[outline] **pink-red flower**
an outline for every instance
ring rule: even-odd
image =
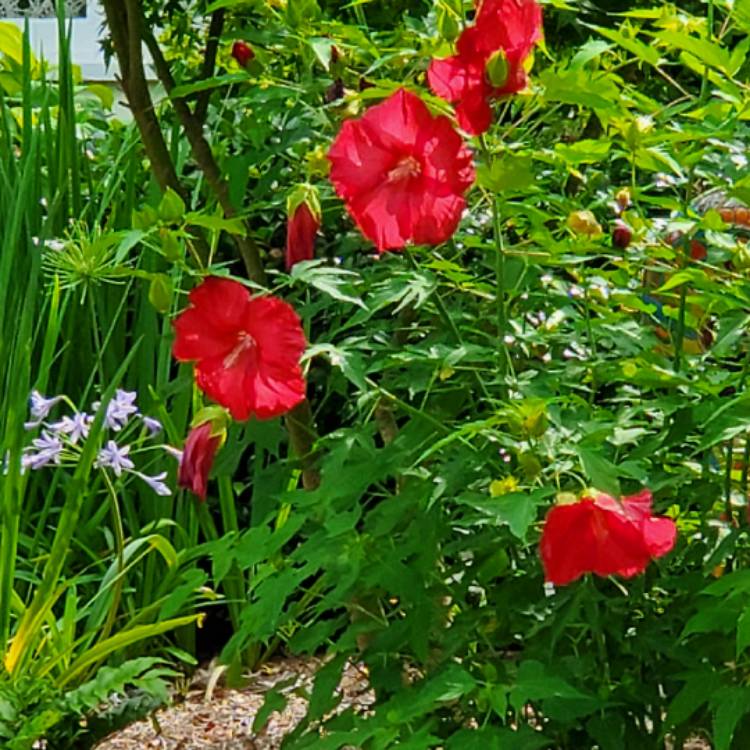
[[[238,40],[233,43],[231,54],[234,59],[244,68],[249,62],[255,58],[255,52],[246,42]]]
[[[206,500],[208,479],[221,438],[217,435],[212,437],[212,423],[208,421],[192,429],[187,437],[180,461],[178,473],[178,484],[194,493],[202,500]]]
[[[475,176],[471,153],[446,116],[433,117],[422,100],[408,91],[401,89],[379,104],[371,108],[359,119],[346,121],[327,155],[331,163],[330,180],[364,235],[375,243],[379,251],[402,248],[408,243],[435,245],[448,240],[456,229],[465,205],[464,194],[472,184]]]
[[[315,215],[306,201],[301,201],[293,210],[288,217],[285,258],[285,264],[288,272],[298,262],[313,259],[316,234],[320,227],[320,217]]]
[[[242,284],[232,280],[216,277],[209,277],[189,293],[190,305],[174,322],[176,335],[172,353],[180,361],[195,361],[196,383],[209,397],[228,409],[236,420],[245,420],[252,416],[262,419],[270,418],[286,413],[305,398],[305,383],[299,362],[306,345],[301,322],[292,307],[282,300],[271,296],[253,297]]]
[[[673,548],[676,536],[676,526],[670,518],[652,516],[651,510],[651,493],[645,489],[638,494],[623,498],[621,502],[603,494],[592,497],[584,497],[576,503],[556,505],[547,513],[540,547],[546,580],[557,585],[567,584],[587,573],[594,573],[600,576],[618,575],[627,578],[642,573],[651,560],[665,555]]]
[[[458,122],[463,129],[472,134],[481,134],[489,128],[492,118],[490,99],[518,93],[527,86],[526,63],[535,43],[541,38],[542,20],[541,9],[535,0],[483,0],[479,6],[475,23],[464,30],[457,41],[457,54],[449,58],[432,61],[428,71],[428,81],[434,93],[455,105]]]

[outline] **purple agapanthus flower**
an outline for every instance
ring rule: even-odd
[[[130,472],[136,476],[137,476],[149,486],[157,495],[164,496],[169,496],[172,494],[170,489],[163,481],[167,476],[167,471],[163,472],[157,475],[150,476],[134,470]]]
[[[131,416],[138,414],[138,407],[134,404],[138,394],[135,391],[129,392],[122,389],[117,389],[114,397],[107,405],[104,423],[107,427],[117,432],[126,426]],[[99,409],[101,402],[97,401],[91,405],[95,410]]]
[[[163,427],[160,421],[154,418],[145,415],[141,417],[141,418],[144,425],[148,430],[151,435],[155,435],[162,431]]]
[[[63,399],[63,396],[56,396],[51,398],[47,398],[36,389],[32,391],[29,400],[30,412],[31,420],[23,425],[27,429],[32,429],[40,425],[42,421],[46,418],[51,410],[57,403]]]
[[[22,467],[33,470],[39,469],[51,463],[59,464],[63,448],[62,441],[56,436],[45,431],[37,438],[32,441],[33,450],[29,450],[22,456]]]
[[[134,469],[134,463],[129,457],[130,446],[118,446],[115,441],[109,440],[104,447],[100,449],[95,464],[95,468],[111,468],[116,476],[121,476],[122,472]]]
[[[72,418],[66,415],[59,421],[48,426],[54,432],[66,434],[71,444],[76,445],[83,437],[84,441],[88,436],[91,424],[93,421],[93,416],[80,412],[75,412]]]

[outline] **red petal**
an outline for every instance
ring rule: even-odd
[[[191,306],[177,317],[174,323],[176,337],[173,346],[173,356],[180,361],[198,360],[208,357],[226,356],[233,348],[239,328],[238,322],[243,319],[249,299],[249,292],[244,286],[235,281],[213,277],[209,277],[191,291],[189,298]]]
[[[377,106],[368,109],[361,121],[375,143],[381,144],[383,148],[401,154],[412,152],[409,146],[415,146],[423,129],[431,127],[432,117],[424,102],[416,95],[404,89],[400,89]]]
[[[564,585],[573,581],[592,570],[595,562],[593,556],[594,540],[592,532],[591,515],[594,510],[592,502],[583,501],[575,504],[555,506],[548,513],[546,518],[540,546],[541,555],[547,581],[559,585]]]
[[[492,110],[488,102],[489,94],[489,87],[484,86],[472,90],[456,106],[456,112],[459,125],[464,131],[473,135],[479,135],[485,132],[490,126],[492,122]]]
[[[469,69],[465,62],[457,56],[447,58],[432,60],[427,72],[428,82],[431,89],[436,95],[451,103],[460,100],[467,88],[469,75]]]
[[[375,143],[361,121],[346,121],[329,151],[328,158],[331,163],[330,179],[338,195],[345,201],[350,200],[362,192],[370,190],[382,184],[386,179],[387,174],[397,160],[396,156]]]

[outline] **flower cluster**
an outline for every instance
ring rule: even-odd
[[[270,419],[287,413],[305,399],[306,385],[300,363],[306,342],[300,319],[289,304],[273,296],[254,296],[240,283],[227,278],[209,277],[189,293],[190,306],[180,314],[174,322],[175,336],[173,355],[180,362],[195,362],[195,383],[208,396],[230,412],[234,419],[241,421],[251,418]],[[178,482],[202,499],[206,497],[208,476],[220,441],[216,433],[223,433],[223,424],[215,427],[207,420],[194,426],[179,457],[180,463]]]
[[[568,584],[589,572],[600,576],[617,575],[628,578],[643,572],[651,560],[663,556],[673,548],[676,536],[676,526],[671,519],[652,515],[651,508],[652,497],[650,491],[644,490],[637,494],[618,501],[607,495],[585,496],[577,502],[557,505],[548,512],[545,522],[540,547],[546,582],[559,585]]]
[[[457,55],[448,58],[433,61],[428,71],[428,81],[434,93],[455,105],[459,125],[470,134],[477,135],[489,129],[492,118],[491,99],[518,93],[527,86],[526,65],[534,46],[541,36],[541,9],[535,0],[482,0],[478,8],[475,23],[464,30],[457,42]]]
[[[376,245],[379,252],[403,248],[409,243],[435,245],[445,242],[455,232],[465,206],[465,194],[474,182],[475,174],[470,151],[447,117],[432,115],[422,100],[414,94],[401,89],[357,119],[345,122],[329,151],[330,180],[362,233]],[[476,21],[460,35],[455,56],[431,62],[427,79],[435,94],[454,104],[459,126],[472,135],[482,134],[491,124],[490,100],[522,91],[527,81],[526,66],[534,45],[541,37],[541,9],[535,0],[482,0],[478,6]]]
[[[47,398],[35,390],[30,397],[30,420],[24,424],[28,431],[40,428],[40,433],[23,452],[21,470],[38,470],[51,465],[62,466],[75,466],[79,461],[84,443],[88,437],[96,413],[102,406],[98,400],[91,404],[91,413],[80,411],[63,395]],[[103,423],[106,441],[99,450],[94,464],[97,469],[111,471],[118,478],[128,475],[136,476],[159,495],[169,496],[172,492],[165,483],[166,471],[155,475],[149,475],[137,470],[131,454],[150,438],[159,433],[162,428],[158,420],[141,414],[136,403],[137,393],[118,389],[112,399],[106,404]],[[59,403],[65,403],[73,411],[53,421],[50,416]],[[119,444],[116,440],[108,437],[106,430],[125,437],[133,437],[131,442]]]

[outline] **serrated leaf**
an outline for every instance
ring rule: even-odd
[[[614,497],[619,497],[621,493],[617,467],[610,461],[593,450],[577,445],[576,451],[580,459],[582,467],[586,475],[590,479],[592,486]]]

